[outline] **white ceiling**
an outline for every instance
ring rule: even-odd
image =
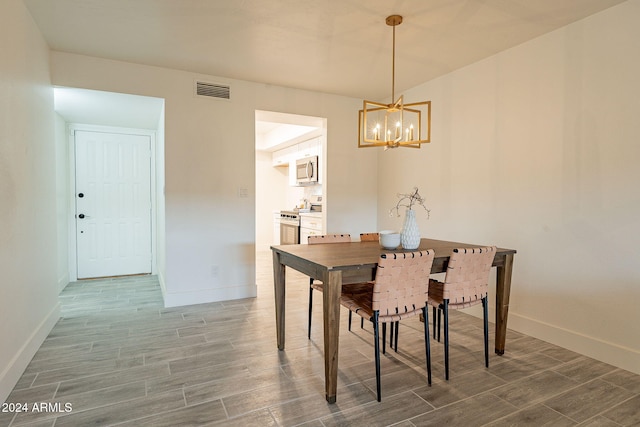
[[[74,88],[56,87],[54,91],[54,109],[59,114],[69,123],[87,124],[153,130],[158,129],[164,103],[164,99],[149,97]]]
[[[285,113],[257,110],[255,114],[255,135],[256,149],[261,150],[273,151],[295,143],[321,135],[325,124],[324,118]]]
[[[405,90],[617,4],[625,0],[24,0],[50,47],[55,50],[184,70],[216,76],[253,81],[375,100],[384,100],[390,96],[392,29],[384,23],[389,14],[402,14],[405,20],[396,30],[396,95]]]

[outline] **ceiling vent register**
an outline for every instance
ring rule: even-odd
[[[196,95],[200,96],[216,98],[223,99],[230,99],[230,86],[198,81],[196,83]]]

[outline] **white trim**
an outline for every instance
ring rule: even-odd
[[[7,398],[23,374],[32,359],[46,338],[60,318],[60,305],[58,302],[51,311],[34,331],[21,348],[16,353],[9,364],[0,374],[0,401],[5,402]]]
[[[589,357],[635,373],[640,375],[640,351],[625,347],[593,337],[585,335],[515,313],[508,313],[508,328],[562,347]],[[505,348],[507,353],[509,348],[508,332]]]
[[[76,192],[75,185],[76,178],[75,163],[75,131],[86,131],[148,136],[150,140],[151,160],[150,158],[151,204],[151,274],[157,274],[157,253],[156,249],[157,239],[157,224],[156,213],[157,209],[156,196],[156,130],[128,128],[93,125],[70,123],[67,127],[69,150],[69,182],[70,188],[68,209],[69,227],[69,281],[77,281],[77,260],[75,211],[75,196]]]
[[[593,337],[585,335],[512,312],[508,312],[507,328],[512,330],[564,348],[586,356],[640,375],[640,351],[629,348]],[[472,315],[481,319],[482,315],[481,307],[477,305],[464,310],[466,314]],[[495,311],[490,305],[488,314],[490,323],[495,319]],[[509,333],[507,332],[505,347],[505,353],[509,353]]]
[[[161,290],[163,298],[163,301],[166,301],[166,286],[164,276],[160,271],[157,275]]]
[[[69,276],[68,272],[65,272],[58,280],[58,293],[61,293],[64,289],[70,282]]]
[[[211,289],[207,289],[175,293],[167,293],[165,290],[164,297],[165,307],[173,307],[198,304],[213,302],[233,300],[247,298],[255,298],[257,295],[257,285],[242,285]]]
[[[68,221],[68,254],[69,252],[68,261],[69,265],[68,272],[69,281],[77,281],[77,255],[76,238],[75,205],[75,196],[76,192],[75,187],[75,133],[76,128],[72,125],[68,124],[67,127],[69,163],[68,165],[69,175],[68,173],[70,190],[68,194],[68,209],[67,213]]]

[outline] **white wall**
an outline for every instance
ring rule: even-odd
[[[362,149],[357,147],[357,134],[358,110],[362,108],[362,100],[353,100],[349,109],[328,120],[328,131],[326,152],[323,157],[327,159],[326,172],[327,181],[323,183],[323,190],[326,194],[325,209],[327,213],[326,222],[326,230],[330,233],[350,233],[354,239],[359,238],[359,234],[365,232],[375,232],[377,225],[377,199],[378,195],[377,164],[378,149],[368,148]]]
[[[49,78],[49,50],[21,0],[4,0],[0,9],[0,43],[2,47],[0,58],[0,269],[2,276],[0,291],[0,402],[5,400],[36,351],[59,317],[56,250],[57,246],[56,172],[54,160],[56,156],[55,123],[53,108],[53,92]]]
[[[289,186],[288,177],[288,167],[272,167],[272,153],[264,151],[256,151],[256,185],[255,189],[256,199],[256,249],[260,251],[269,250],[270,245],[274,244],[273,239],[273,212],[286,209],[286,197]]]
[[[354,233],[376,228],[376,152],[357,149],[357,113],[361,100],[324,94],[195,74],[187,72],[132,64],[58,52],[51,52],[52,81],[57,85],[160,97],[165,99],[165,191],[166,271],[164,279],[165,304],[169,306],[255,296],[255,110],[275,111],[327,118],[328,160],[327,204],[330,215],[328,228]],[[192,95],[195,79],[231,85],[232,100],[202,99]],[[239,197],[238,188],[248,188],[248,198]]]
[[[431,220],[418,214],[423,236],[450,240],[490,244],[517,249],[509,314],[509,327],[640,374],[640,310],[636,307],[640,297],[640,245],[640,192],[636,189],[640,178],[640,120],[640,28],[636,23],[640,12],[640,1],[632,0],[423,85],[407,93],[406,100],[432,99],[433,103],[433,143],[420,150],[397,150],[379,154],[379,226],[399,226],[399,220],[389,219],[385,213],[395,202],[395,193],[419,186],[432,211]]]

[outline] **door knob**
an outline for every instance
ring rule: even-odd
[[[83,198],[84,196],[84,194],[83,193],[79,193],[78,196],[79,198]]]
[[[80,214],[77,216],[81,219],[85,218],[85,215],[84,214]]]

